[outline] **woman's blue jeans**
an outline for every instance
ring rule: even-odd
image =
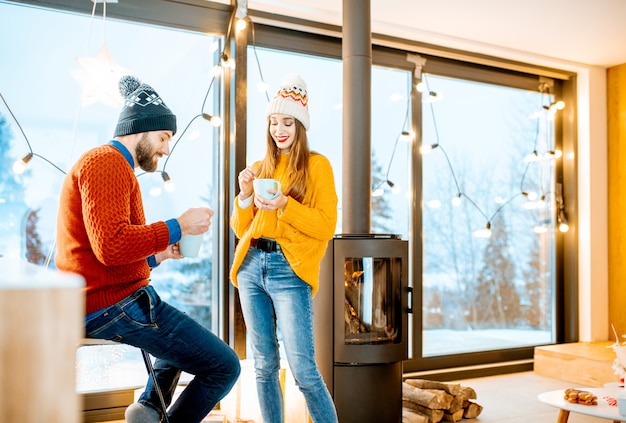
[[[281,251],[273,252],[265,252],[254,248],[250,248],[238,272],[237,278],[240,292],[240,299],[248,336],[254,357],[258,397],[264,423],[284,423],[283,399],[279,382],[280,357],[277,328],[281,333],[287,360],[297,385],[304,396],[313,422],[318,423],[332,423],[338,421],[333,401],[318,369],[315,359],[313,317],[311,287],[295,274]]]
[[[169,423],[191,423],[200,422],[231,389],[237,380],[240,373],[240,364],[238,356],[228,345],[206,328],[181,311],[161,300],[152,286],[145,286],[115,305],[90,314],[86,318],[86,335],[90,338],[106,339],[134,346],[148,352],[156,358],[154,365],[155,375],[167,405],[170,403],[182,370],[195,376],[168,411]],[[160,402],[150,376],[146,388],[138,400],[160,412]]]

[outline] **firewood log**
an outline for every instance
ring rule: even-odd
[[[476,399],[477,395],[474,389],[470,387],[465,386],[461,386],[459,394],[463,395],[464,399]]]
[[[448,409],[453,398],[454,397],[443,391],[434,389],[424,389],[416,388],[408,384],[403,382],[402,387],[402,391],[403,397],[415,403],[431,409]]]
[[[422,379],[406,379],[405,382],[417,388],[424,389],[434,389],[443,390],[447,393],[451,395],[456,396],[461,388],[461,385],[456,383],[447,383],[435,381],[426,380]]]
[[[403,399],[403,407],[413,411],[417,411],[417,412],[427,416],[430,423],[437,423],[441,421],[444,414],[444,410],[435,409],[431,409],[412,402],[405,399]]]
[[[402,423],[429,423],[429,417],[416,411],[408,409],[403,407],[402,414]]]
[[[478,403],[470,402],[468,406],[464,409],[463,418],[469,419],[473,419],[477,417],[482,411],[483,407],[479,404]]]
[[[445,410],[449,409],[450,406],[454,398],[455,397],[449,394],[444,391],[435,389],[424,389],[421,391],[428,392],[436,396],[440,405],[438,408]]]
[[[453,413],[445,412],[443,417],[443,421],[447,421],[456,423],[457,422],[463,419],[464,411],[463,409],[460,409]]]
[[[458,396],[454,396],[447,410],[450,413],[454,413],[459,410],[465,408],[464,404],[469,401],[465,400],[462,395],[456,395]]]

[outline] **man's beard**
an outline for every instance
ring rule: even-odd
[[[155,160],[155,152],[151,145],[147,134],[143,134],[143,135],[136,147],[136,155],[139,167],[147,172],[154,172],[158,165],[158,160]]]

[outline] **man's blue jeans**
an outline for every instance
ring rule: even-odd
[[[237,278],[239,287],[241,305],[254,358],[258,396],[264,423],[284,423],[283,401],[279,381],[280,358],[277,327],[280,331],[288,363],[297,385],[304,396],[313,422],[318,423],[332,423],[338,421],[333,401],[317,367],[315,360],[313,317],[311,287],[295,274],[281,251],[273,252],[265,252],[251,247],[238,272]]]
[[[168,411],[168,418],[171,423],[191,423],[200,422],[231,389],[238,378],[240,371],[239,358],[231,348],[209,330],[179,310],[162,301],[152,286],[146,286],[118,303],[112,306],[90,314],[86,318],[86,335],[90,338],[106,339],[134,346],[148,352],[156,358],[154,365],[155,375],[164,397],[166,404],[170,404],[180,375],[182,370],[195,376]],[[138,401],[160,411],[160,403],[151,377],[149,377],[146,389]]]

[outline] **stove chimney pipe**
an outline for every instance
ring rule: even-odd
[[[372,57],[370,0],[343,0],[343,34],[342,47],[343,71],[343,116],[342,217],[342,232],[346,234],[370,234],[371,206],[371,71]]]

